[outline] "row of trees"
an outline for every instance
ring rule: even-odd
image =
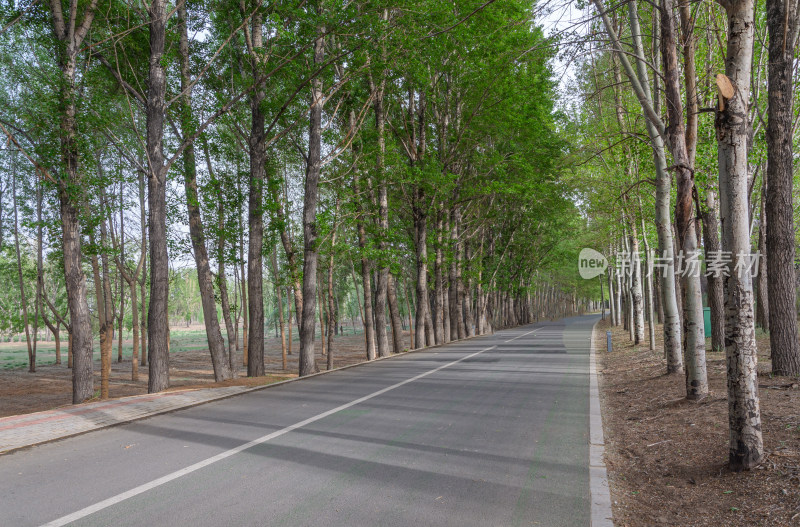
[[[137,358],[148,367],[148,391],[157,392],[169,387],[169,305],[189,299],[170,296],[170,264],[191,262],[216,380],[235,376],[236,308],[242,306],[244,352],[248,376],[264,375],[265,304],[275,299],[282,337],[291,330],[293,310],[299,335],[299,375],[317,372],[314,345],[316,324],[326,326],[329,366],[342,295],[355,291],[364,328],[367,358],[445,342],[550,315],[584,309],[597,284],[577,283],[573,272],[579,239],[586,238],[586,220],[576,213],[573,187],[560,177],[567,145],[558,135],[565,122],[555,110],[550,43],[534,23],[534,5],[521,0],[498,3],[415,1],[389,3],[198,0],[131,2],[112,0],[53,0],[48,3],[19,1],[5,10],[9,23],[0,32],[0,125],[7,140],[3,158],[0,224],[25,246],[5,251],[6,257],[34,258],[33,272],[19,278],[17,304],[25,330],[40,319],[60,324],[69,331],[75,404],[94,395],[91,345],[95,326],[101,346],[101,397],[107,397],[114,327],[130,311],[134,345],[133,378],[137,377]],[[272,276],[272,291],[265,292],[264,269]],[[403,324],[412,327],[410,342],[403,342]]]
[[[795,172],[792,152],[798,141],[796,112],[792,104],[799,96],[793,85],[800,13],[798,2],[734,0],[698,4],[665,0],[651,4],[628,1],[625,6],[593,0],[594,17],[580,70],[580,128],[587,153],[583,178],[607,182],[585,194],[589,209],[609,251],[634,255],[622,266],[626,272],[609,273],[607,286],[611,293],[614,323],[625,322],[635,343],[644,342],[644,316],[649,320],[651,349],[655,348],[654,321],[662,322],[667,373],[685,373],[686,398],[697,400],[708,396],[703,304],[705,294],[712,317],[711,345],[714,350],[726,349],[727,363],[731,467],[735,470],[752,468],[763,456],[756,361],[756,324],[770,332],[772,374],[800,376],[795,277],[796,238],[792,188]]]

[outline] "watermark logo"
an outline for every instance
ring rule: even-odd
[[[618,251],[612,255],[613,263],[610,270],[613,276],[628,278],[638,269],[644,277],[656,276],[665,277],[674,274],[675,278],[689,277],[696,278],[701,276],[723,278],[735,275],[742,280],[747,273],[752,279],[758,276],[762,255],[757,252],[753,253],[745,252],[734,254],[729,251],[710,251],[704,255],[698,250],[685,252],[681,250],[676,255],[670,251],[664,252],[661,257],[653,251],[643,255],[638,252]],[[581,253],[580,269],[582,277],[587,278],[583,272],[583,259],[585,250],[598,254],[590,249],[584,249]],[[587,277],[591,278],[603,272],[600,271]]]
[[[584,279],[591,279],[603,274],[608,266],[608,262],[605,256],[596,250],[589,248],[584,248],[579,252],[578,262],[579,274]]]

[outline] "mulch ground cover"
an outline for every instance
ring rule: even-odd
[[[606,443],[606,456],[615,524],[619,526],[800,526],[800,379],[770,376],[769,339],[759,331],[759,388],[763,433],[766,456],[758,468],[748,472],[734,473],[727,468],[728,446],[727,396],[724,353],[707,353],[710,396],[699,402],[686,401],[684,375],[667,375],[661,339],[662,329],[657,327],[657,350],[649,351],[647,335],[643,345],[634,345],[621,327],[613,328],[613,352],[606,353],[606,332],[611,326],[608,320],[599,323],[595,336],[599,363],[599,377]]]

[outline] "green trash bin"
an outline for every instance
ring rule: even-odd
[[[711,337],[711,322],[710,307],[703,307],[704,325],[704,331],[706,338]]]

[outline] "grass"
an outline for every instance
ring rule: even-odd
[[[170,353],[176,353],[207,349],[208,345],[205,329],[189,328],[172,328],[170,332]],[[0,342],[0,370],[28,369],[27,345],[24,338],[19,342]],[[55,365],[55,343],[51,341],[38,341],[37,346],[36,365]],[[123,344],[122,349],[123,359],[129,360],[132,354],[132,333],[125,332],[123,336]],[[67,335],[62,333],[61,346],[62,363],[66,364],[67,359],[68,343]],[[94,360],[100,361],[99,339],[95,335],[94,344]],[[115,335],[112,351],[112,360],[116,361],[118,352],[118,334]],[[299,335],[295,327],[293,327],[292,336],[292,342],[299,342]],[[352,327],[345,327],[343,334],[348,335],[354,334]],[[274,338],[274,328],[268,328],[268,338]],[[223,339],[227,335],[223,329]],[[354,333],[361,334],[362,330]]]

